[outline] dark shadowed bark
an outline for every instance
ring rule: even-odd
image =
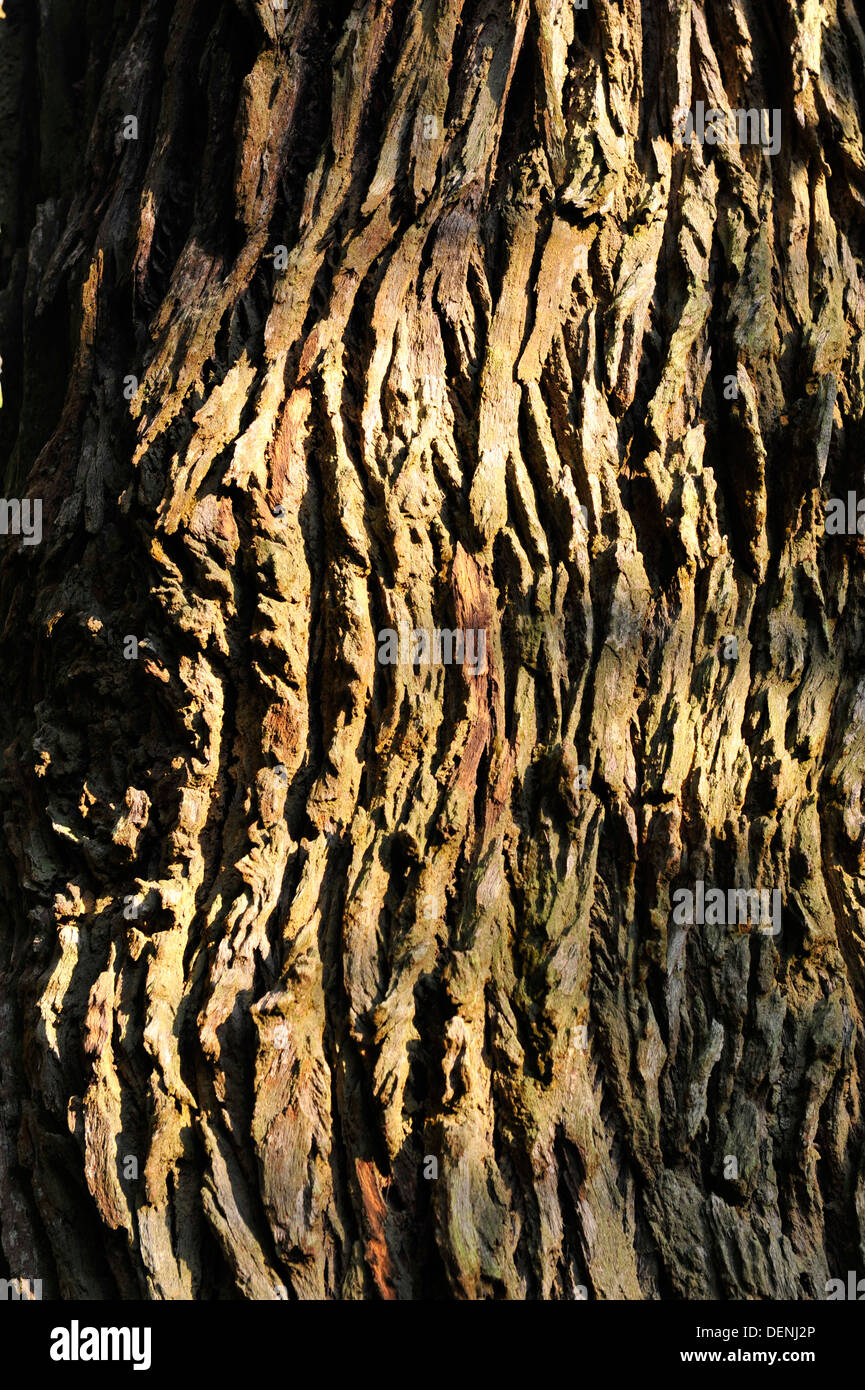
[[[865,1269],[865,1176],[862,1121],[865,711],[863,538],[826,527],[826,503],[863,494],[865,5],[849,0],[472,0],[6,0],[0,30],[0,308],[4,498],[42,502],[41,535],[0,535],[2,838],[0,856],[0,1247],[6,1277],[42,1277],[45,1295],[75,1298],[824,1298],[827,1280]],[[464,661],[404,661],[412,631],[465,636]],[[699,138],[697,111],[757,113],[719,143]],[[774,893],[772,923],[739,912],[734,888]],[[700,908],[717,888],[736,921]]]

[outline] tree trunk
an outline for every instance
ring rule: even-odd
[[[865,157],[860,115],[865,55],[862,0],[856,0],[175,0],[8,0],[0,28],[4,497],[42,504],[41,532],[0,535],[4,752],[0,943],[0,1240],[7,1278],[41,1277],[46,1298],[824,1299],[828,1280],[865,1269],[865,1176],[862,1115],[865,735],[863,540],[828,527],[826,504],[862,489]]]

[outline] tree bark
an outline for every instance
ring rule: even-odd
[[[865,1271],[865,1169],[862,1119],[865,711],[862,537],[826,533],[825,503],[862,487],[865,6],[854,0],[395,0],[39,0],[7,0],[0,24],[0,257],[5,498],[42,499],[42,542],[1,535],[3,837],[0,858],[0,1244],[7,1277],[41,1277],[46,1296],[70,1298],[823,1299],[828,1279]],[[703,109],[780,113],[781,147],[683,134],[677,122]],[[485,660],[385,662],[382,633],[484,633]],[[696,896],[713,888],[780,892],[779,928],[702,920]]]

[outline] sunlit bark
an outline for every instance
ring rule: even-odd
[[[862,492],[865,37],[859,0],[379,0],[105,0],[26,7],[8,0],[0,34],[4,496],[42,500],[42,542],[1,535],[3,835],[0,877],[0,1242],[5,1269],[65,1298],[816,1298],[831,1277],[865,1267],[863,1136],[863,540],[827,531],[825,503]],[[698,921],[696,886],[780,893],[778,923]],[[463,661],[405,662],[413,632],[464,639]],[[725,141],[710,143],[710,111],[723,115]]]

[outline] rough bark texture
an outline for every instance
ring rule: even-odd
[[[44,499],[43,543],[0,537],[4,754],[0,942],[0,1242],[7,1275],[44,1278],[45,1296],[183,1298],[702,1298],[823,1298],[827,1278],[865,1270],[865,1171],[862,1154],[865,693],[862,539],[824,534],[824,502],[863,485],[865,6],[854,0],[454,0],[38,0],[5,0],[0,56],[4,496]],[[696,884],[781,889],[782,931],[673,923],[672,892]],[[377,633],[408,627],[487,630],[485,666],[381,665]],[[781,109],[781,151],[673,139],[676,110]]]

